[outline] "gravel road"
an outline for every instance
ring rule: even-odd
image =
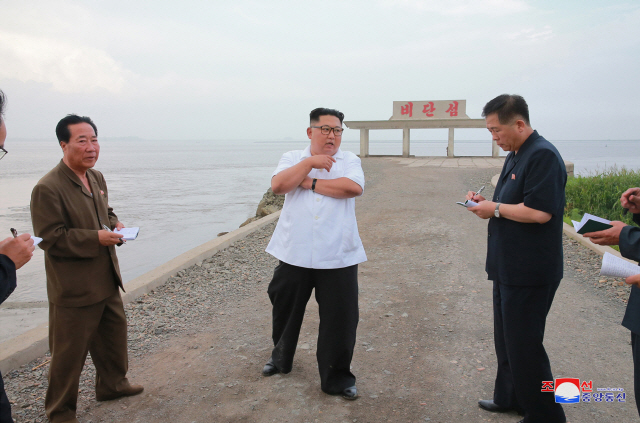
[[[512,413],[493,415],[477,408],[478,399],[491,398],[496,365],[492,337],[491,285],[483,269],[486,250],[486,223],[455,204],[469,190],[485,184],[491,197],[490,180],[496,169],[407,167],[383,158],[363,159],[367,183],[365,194],[357,200],[358,223],[369,261],[359,266],[361,320],[353,365],[361,398],[353,403],[320,392],[315,356],[318,319],[315,300],[309,302],[292,373],[263,378],[260,371],[270,354],[270,306],[266,291],[276,260],[263,251],[275,226],[270,224],[225,250],[170,279],[168,283],[125,307],[129,323],[130,381],[145,384],[145,392],[139,396],[98,404],[93,393],[95,373],[90,357],[82,377],[78,415],[81,422],[455,422],[516,422],[521,418]],[[565,274],[548,319],[546,344],[555,376],[593,380],[593,387],[621,387],[627,392],[626,402],[581,403],[564,407],[570,422],[636,422],[629,332],[620,325],[629,289],[619,280],[599,278],[600,257],[571,239],[564,238]],[[43,422],[47,355],[5,376],[5,385],[18,422]]]

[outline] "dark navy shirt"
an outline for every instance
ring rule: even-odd
[[[627,226],[621,231],[619,243],[620,251],[623,256],[633,260],[640,261],[640,228],[632,226]],[[631,291],[622,325],[633,332],[640,335],[640,288],[633,284]],[[640,224],[640,214],[634,214],[633,219],[636,223]]]
[[[11,293],[15,290],[16,286],[16,268],[12,260],[7,257],[7,256],[0,254],[0,304],[6,300]]]
[[[547,223],[522,223],[504,218],[491,218],[488,227],[488,246],[486,268],[488,279],[505,284],[528,286],[556,283],[562,279],[563,273],[562,231],[565,202],[565,188],[567,177],[564,161],[555,147],[534,130],[517,152],[510,152],[506,159],[495,190],[493,201],[508,204],[524,203],[526,207],[549,213],[553,216]]]

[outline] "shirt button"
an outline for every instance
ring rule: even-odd
[[[315,216],[315,220],[318,220],[319,218],[319,216]]]
[[[320,200],[320,198],[316,198],[316,201],[319,202]]]

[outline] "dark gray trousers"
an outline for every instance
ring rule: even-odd
[[[631,337],[632,351],[634,366],[634,390],[636,405],[637,409],[640,415],[640,335],[639,335],[631,331]]]
[[[11,416],[11,407],[7,396],[4,387],[3,379],[0,373],[0,423],[13,423],[13,420]]]
[[[345,389],[354,385],[356,379],[350,370],[356,337],[356,331],[359,319],[357,273],[357,265],[336,269],[312,269],[299,267],[280,262],[275,271],[267,291],[273,307],[272,314],[273,329],[272,336],[275,347],[272,353],[272,359],[281,372],[286,373],[291,371],[292,365],[306,306],[314,288],[316,301],[319,305],[320,320],[317,350],[317,358],[321,380],[321,389],[328,394],[339,394]]]
[[[524,423],[565,423],[566,419],[562,406],[555,402],[554,394],[549,392],[541,392],[542,381],[553,381],[550,363],[543,344],[546,319],[559,283],[539,286],[525,286],[507,285],[494,281],[493,292],[494,324],[494,338],[498,367],[494,392],[494,402],[499,405],[524,411]]]

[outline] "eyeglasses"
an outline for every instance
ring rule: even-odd
[[[4,147],[0,147],[0,160],[8,153],[7,150],[4,149]]]
[[[329,135],[331,131],[333,131],[334,135],[338,137],[341,136],[344,130],[343,128],[339,128],[337,127],[333,128],[329,126],[311,126],[311,128],[318,128],[320,129],[322,134],[325,135]]]

